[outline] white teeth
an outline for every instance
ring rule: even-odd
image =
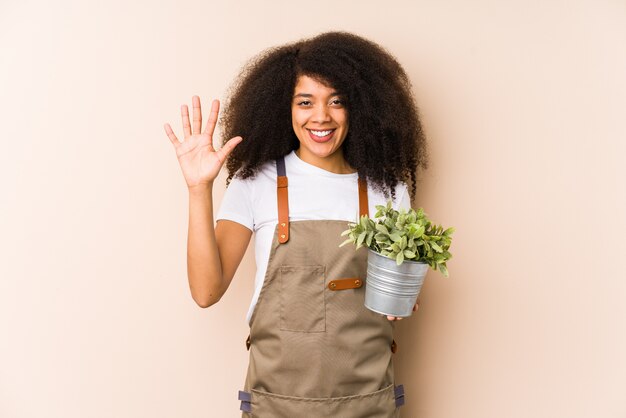
[[[311,130],[311,132],[315,135],[319,137],[323,137],[326,136],[332,132],[332,130],[320,131]]]

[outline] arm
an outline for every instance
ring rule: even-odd
[[[217,302],[226,291],[249,243],[251,231],[241,225],[226,221],[214,229],[213,222],[213,202],[212,197],[213,183],[227,157],[242,138],[235,137],[226,142],[223,147],[216,151],[212,144],[212,138],[218,118],[219,101],[214,100],[205,130],[201,132],[202,119],[200,101],[199,97],[194,96],[192,100],[193,104],[193,126],[190,122],[188,109],[186,105],[181,106],[181,115],[184,134],[184,141],[179,141],[169,124],[164,124],[165,131],[176,151],[177,157],[189,190],[188,271],[188,277],[191,293],[194,300],[200,307],[207,307]]]
[[[189,190],[189,219],[187,253],[187,262],[188,280],[193,300],[201,307],[206,308],[219,301],[228,288],[237,269],[245,253],[251,237],[252,231],[242,225],[232,221],[224,220],[219,221],[214,229],[212,194],[212,186]]]

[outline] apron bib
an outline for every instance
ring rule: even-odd
[[[400,417],[398,407],[404,403],[403,386],[394,386],[392,355],[396,348],[393,339],[393,323],[364,307],[364,293],[363,280],[366,276],[367,262],[367,248],[355,250],[353,246],[338,247],[344,239],[341,234],[347,227],[347,222],[342,220],[288,221],[287,181],[283,159],[277,162],[278,172],[278,204],[279,218],[274,235],[264,282],[250,321],[250,335],[246,343],[250,351],[250,359],[244,390],[239,392],[243,417],[278,418],[318,417],[351,418],[373,417],[380,418]],[[359,178],[359,205],[361,214],[367,214],[367,187]]]

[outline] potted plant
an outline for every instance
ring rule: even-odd
[[[392,208],[391,199],[386,206],[378,205],[374,220],[365,215],[361,216],[357,223],[348,223],[349,228],[341,234],[349,237],[340,246],[350,243],[356,244],[356,250],[364,246],[368,248],[368,265],[365,283],[365,306],[374,312],[399,317],[406,317],[410,316],[428,269],[439,270],[445,277],[449,277],[446,262],[453,256],[449,251],[454,228],[445,229],[431,222],[422,208],[398,211]]]

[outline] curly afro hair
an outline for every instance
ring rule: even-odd
[[[226,164],[229,182],[236,175],[243,179],[253,177],[262,165],[299,148],[299,142],[292,128],[291,115],[292,98],[298,77],[305,74],[340,92],[345,98],[350,128],[342,146],[345,160],[377,190],[394,197],[395,186],[400,182],[409,184],[411,196],[415,195],[418,168],[427,168],[426,142],[408,77],[396,59],[378,44],[353,34],[344,32],[327,32],[311,38],[265,50],[246,64],[230,89],[224,112],[221,119],[223,143],[233,136],[241,136],[245,139],[233,150]]]

